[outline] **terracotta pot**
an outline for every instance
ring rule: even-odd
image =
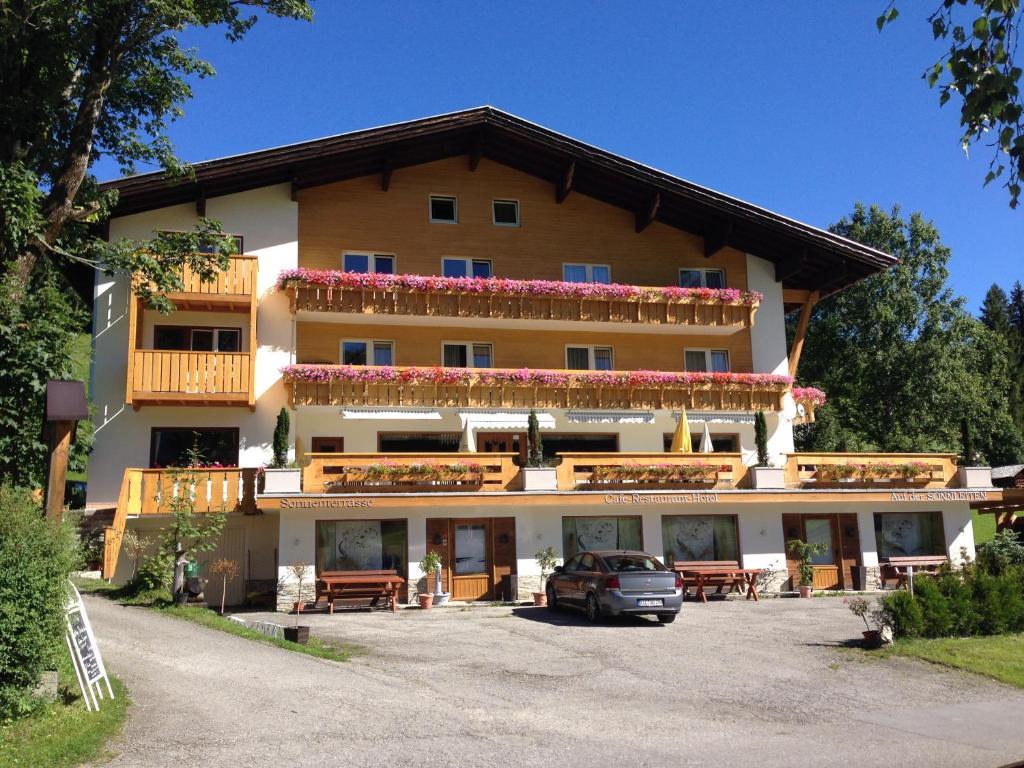
[[[284,638],[289,641],[304,645],[308,644],[310,627],[303,625],[298,626],[288,627],[284,627]]]
[[[294,602],[292,611],[295,613],[301,613],[304,604],[299,602]]]
[[[534,604],[535,606],[542,607],[547,605],[547,599],[546,592],[534,592],[532,593]]]
[[[426,593],[424,594],[420,594],[418,598],[421,609],[428,610],[432,608],[433,602],[433,593]]]
[[[807,585],[800,585],[798,589],[801,598],[810,598],[814,587]]]
[[[863,644],[866,649],[876,649],[881,647],[883,643],[881,633],[879,630],[867,630],[862,632],[864,640]]]

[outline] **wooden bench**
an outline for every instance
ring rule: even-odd
[[[907,585],[907,569],[912,567],[915,575],[934,575],[949,559],[945,556],[894,556],[879,558],[880,570],[880,582],[883,589],[888,582],[896,580],[896,589]]]
[[[375,607],[383,599],[392,612],[397,611],[397,592],[405,580],[394,570],[365,570],[363,571],[324,571],[319,574],[316,581],[316,600],[326,599],[328,612],[333,615],[335,601],[341,599],[369,599],[369,607]]]
[[[737,561],[679,561],[673,563],[672,569],[682,575],[684,596],[692,585],[695,589],[695,597],[706,603],[706,587],[716,587],[715,594],[721,594],[724,587],[729,587],[729,593],[746,590],[747,599],[752,598],[757,602],[756,578],[762,571],[758,569],[742,569]]]

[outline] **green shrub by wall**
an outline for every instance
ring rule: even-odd
[[[65,605],[69,572],[77,565],[78,557],[76,541],[70,525],[54,526],[44,519],[41,507],[26,491],[0,485],[0,722],[20,716],[31,708],[29,694],[38,682],[42,671],[56,668],[65,633]]]

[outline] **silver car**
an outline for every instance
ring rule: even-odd
[[[582,552],[572,557],[562,566],[557,566],[546,584],[547,608],[554,610],[564,606],[582,608],[593,623],[604,617],[626,614],[655,614],[661,623],[672,623],[681,608],[683,597],[683,585],[680,575],[668,569],[654,556],[638,551],[617,550]]]

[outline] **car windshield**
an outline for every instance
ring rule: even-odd
[[[625,554],[623,555],[607,555],[603,558],[610,570],[614,572],[637,571],[662,571],[667,569],[653,557],[642,555]]]

